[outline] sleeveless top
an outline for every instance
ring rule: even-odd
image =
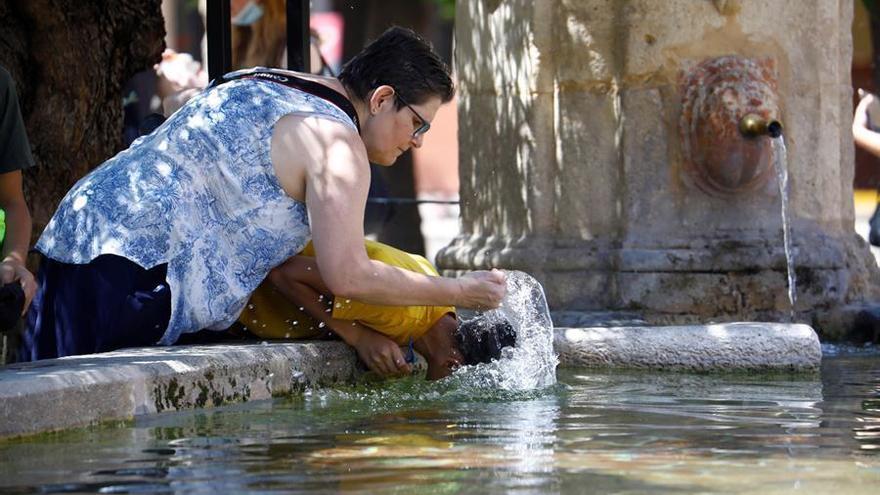
[[[213,87],[196,96],[149,135],[143,137],[78,181],[64,198],[36,244],[36,249],[49,258],[65,263],[84,264],[103,254],[120,255],[147,269],[167,262],[167,282],[172,293],[170,322],[159,344],[173,344],[181,334],[206,328],[220,330],[234,323],[249,297],[271,269],[301,250],[311,238],[306,206],[285,193],[276,177],[270,157],[271,136],[277,120],[293,112],[333,120],[357,128],[341,108],[308,93],[266,80],[240,79]]]

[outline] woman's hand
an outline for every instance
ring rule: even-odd
[[[25,296],[25,300],[21,315],[25,314],[37,290],[37,284],[34,275],[19,261],[12,259],[7,259],[0,263],[0,283],[5,284],[15,281],[19,281],[23,290]]]
[[[506,277],[503,271],[496,269],[489,271],[477,271],[466,274],[458,279],[460,292],[455,305],[459,307],[478,309],[491,309],[499,307],[506,293]]]
[[[359,330],[350,343],[356,350],[361,359],[369,369],[387,378],[407,375],[412,373],[412,367],[406,362],[398,344],[386,336],[363,325],[359,325]]]

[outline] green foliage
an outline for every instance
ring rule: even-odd
[[[445,20],[450,20],[454,19],[455,13],[455,0],[431,0],[438,6],[438,10],[441,16]]]

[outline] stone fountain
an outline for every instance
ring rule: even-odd
[[[852,97],[850,80],[852,0],[615,0],[460,0],[456,11],[456,67],[459,83],[460,155],[462,233],[438,255],[438,264],[448,272],[496,267],[528,271],[543,283],[557,325],[581,325],[614,321],[667,324],[743,321],[807,322],[829,335],[847,331],[861,310],[880,300],[880,272],[866,245],[854,232],[853,190]],[[784,124],[790,192],[791,260],[787,260],[783,242],[780,187],[772,165],[775,153],[769,137],[752,135],[775,121]],[[789,300],[787,269],[792,262],[797,281],[794,308]]]

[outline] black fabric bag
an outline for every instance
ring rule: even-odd
[[[19,281],[13,281],[0,287],[0,332],[8,332],[15,329],[15,325],[21,317],[21,313],[24,307],[25,297],[23,290]]]
[[[878,201],[878,204],[872,216],[869,221],[870,228],[869,233],[868,239],[870,244],[874,246],[880,246],[880,201]]]

